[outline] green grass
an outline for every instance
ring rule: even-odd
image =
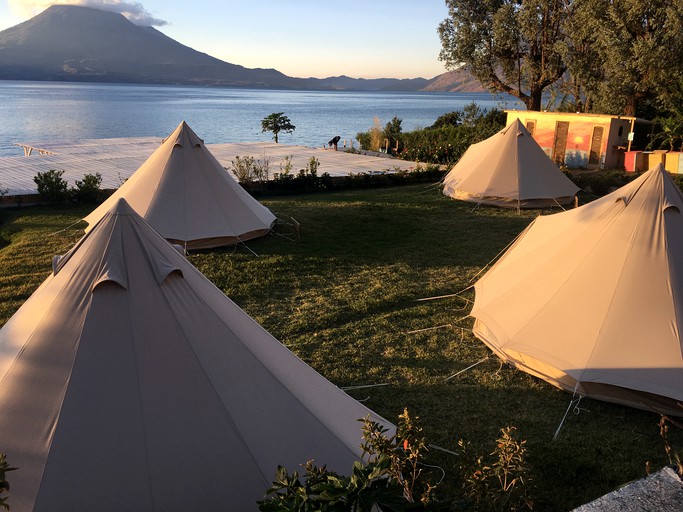
[[[490,354],[487,348],[471,334],[471,319],[465,318],[475,297],[471,289],[454,298],[422,302],[415,299],[460,292],[538,214],[472,206],[443,197],[434,187],[416,186],[277,198],[262,201],[282,218],[295,217],[301,224],[301,240],[293,241],[274,235],[248,243],[258,257],[241,247],[191,253],[188,259],[250,315],[319,372],[339,386],[388,383],[387,386],[350,391],[351,395],[394,422],[405,405],[420,418],[429,443],[454,451],[460,438],[470,441],[480,454],[491,453],[500,428],[512,424],[527,441],[536,487],[536,510],[568,510],[645,474],[646,461],[655,469],[667,464],[655,414],[587,399],[581,402],[581,413],[569,415],[558,441],[551,439],[569,404],[570,396],[535,378],[503,365],[493,358],[447,382],[443,379]],[[67,251],[82,234],[82,225],[68,227],[88,212],[83,209],[35,208],[0,212],[0,323],[4,323],[49,273],[52,255]],[[432,449],[429,461],[447,470],[440,494],[455,502],[458,498],[459,482],[456,457]],[[672,431],[674,447],[683,447],[683,432]],[[411,334],[407,332],[446,324],[453,326]],[[279,226],[276,231],[293,237],[291,226]]]

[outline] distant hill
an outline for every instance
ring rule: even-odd
[[[431,79],[356,79],[344,76],[320,79],[290,77],[274,69],[248,68],[222,61],[188,47],[168,37],[154,28],[137,26],[119,14],[81,6],[53,5],[30,20],[0,32],[0,80],[41,80],[122,83],[137,83],[296,89],[388,91],[482,91],[474,86],[469,75],[458,72],[450,72]]]
[[[480,82],[465,70],[459,69],[454,71],[450,71],[436,77],[428,81],[427,85],[420,89],[421,91],[436,92],[483,92],[484,90]]]

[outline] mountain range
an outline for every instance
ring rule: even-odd
[[[248,68],[223,61],[179,43],[151,26],[138,26],[120,14],[87,7],[66,5],[54,5],[25,22],[0,32],[0,80],[22,80],[162,84],[259,88],[380,91],[483,92],[479,82],[463,70],[450,71],[431,79],[420,78],[408,79],[383,78],[377,79],[358,79],[345,76],[330,77],[321,79],[290,77],[274,69]]]

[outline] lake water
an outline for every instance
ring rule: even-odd
[[[436,93],[295,91],[111,84],[79,84],[56,82],[34,82],[0,81],[0,156],[20,156],[23,151],[13,143],[34,143],[64,141],[92,138],[110,138],[152,136],[165,137],[184,119],[206,143],[269,141],[273,135],[261,132],[261,120],[273,112],[283,112],[297,128],[293,133],[280,135],[280,143],[320,147],[337,134],[343,139],[353,139],[358,132],[368,130],[373,124],[373,118],[378,117],[382,127],[395,116],[401,119],[403,131],[429,126],[442,114],[461,109],[473,101],[483,108],[520,108],[513,98],[503,101],[485,93]]]

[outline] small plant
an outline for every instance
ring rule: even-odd
[[[369,133],[370,139],[369,143],[370,145],[369,149],[373,151],[379,151],[383,142],[384,134],[383,130],[380,125],[379,117],[374,117],[373,122],[373,126],[370,128]]]
[[[100,173],[96,173],[94,174],[85,174],[82,181],[78,180],[75,181],[75,187],[72,192],[74,201],[78,203],[95,203],[99,201],[101,196],[101,191],[100,186],[102,182],[102,177]]]
[[[6,473],[10,471],[16,470],[16,468],[10,467],[6,459],[6,455],[4,453],[0,453],[0,505],[4,510],[9,511],[11,506],[7,502],[9,496],[10,489],[10,485],[6,477]]]
[[[669,460],[669,462],[674,468],[679,477],[683,480],[683,463],[678,453],[673,450],[668,439],[668,432],[669,428],[668,423],[674,424],[680,428],[683,428],[681,425],[664,415],[661,415],[659,423],[660,431],[660,436],[663,440],[665,452]]]
[[[526,441],[520,441],[516,438],[514,426],[501,429],[501,436],[496,442],[496,448],[487,458],[473,454],[470,444],[460,439],[458,443],[462,460],[460,468],[462,474],[464,494],[473,504],[477,510],[492,511],[516,511],[533,509],[533,502],[530,495],[531,476],[526,451]]]
[[[292,159],[292,155],[286,155],[280,163],[280,176],[286,176],[290,175],[293,166]]]
[[[316,467],[312,460],[306,464],[303,478],[295,471],[290,475],[284,467],[279,466],[272,486],[267,492],[268,498],[257,503],[261,512],[304,511],[346,511],[369,512],[376,510],[396,511],[411,510],[432,510],[437,506],[432,494],[435,488],[423,475],[420,465],[427,450],[421,429],[406,410],[399,417],[399,426],[396,434],[388,438],[386,428],[366,417],[363,421],[363,434],[364,442],[361,446],[363,457],[367,462],[355,462],[350,477],[341,476],[322,467]]]
[[[314,156],[311,156],[306,166],[306,172],[309,174],[314,176],[317,175],[320,163],[318,159]]]
[[[68,197],[68,184],[62,177],[65,171],[55,170],[50,170],[45,172],[39,172],[33,179],[37,186],[38,193],[50,204],[59,204],[65,202]]]
[[[270,172],[270,159],[264,156],[263,160],[255,158],[251,156],[243,156],[245,157],[236,156],[232,163],[231,170],[241,184],[264,183],[268,181]]]

